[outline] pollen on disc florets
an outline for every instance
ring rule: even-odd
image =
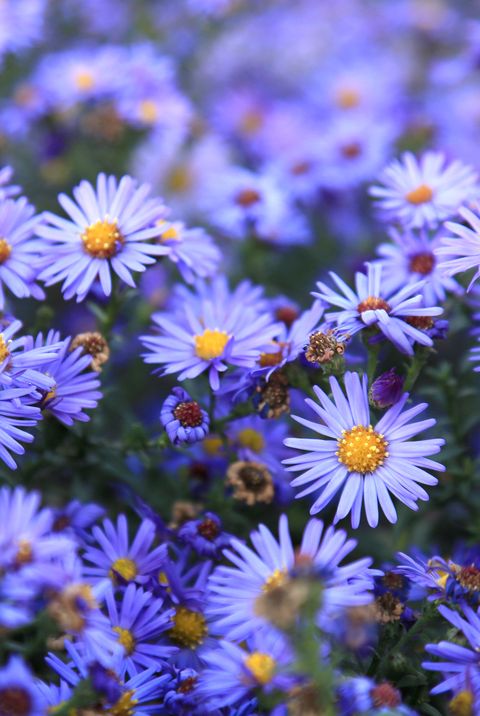
[[[201,612],[194,611],[180,605],[176,610],[173,620],[174,625],[169,632],[170,638],[181,646],[193,649],[202,644],[207,634],[207,629],[205,617]]]
[[[117,221],[106,219],[104,220],[99,220],[87,227],[81,236],[84,247],[87,253],[94,258],[108,259],[114,256],[124,243],[124,238],[118,228]]]
[[[118,639],[119,643],[123,646],[127,655],[131,655],[135,649],[135,640],[133,635],[131,631],[119,626],[115,626],[117,627],[113,627],[113,631],[118,635]]]
[[[112,564],[109,573],[110,578],[115,582],[119,577],[128,582],[134,580],[138,573],[137,565],[133,560],[127,557],[123,557],[115,560]]]
[[[276,662],[270,655],[256,651],[255,651],[245,659],[245,666],[259,684],[264,685],[268,684],[272,679],[274,675],[276,667]]]
[[[216,329],[210,329],[206,328],[202,334],[195,335],[194,338],[195,354],[201,359],[206,361],[221,357],[229,340],[229,335],[224,331]]]
[[[388,443],[382,434],[376,432],[371,425],[367,427],[361,425],[357,425],[347,431],[342,431],[342,436],[338,441],[338,449],[336,453],[339,462],[345,465],[349,471],[363,474],[373,472],[384,463],[385,459],[388,455],[387,449]]]
[[[360,314],[366,311],[373,310],[380,310],[382,309],[389,313],[390,307],[388,303],[383,299],[379,297],[373,296],[369,296],[358,304],[357,309]]]
[[[11,253],[12,249],[11,245],[9,243],[5,238],[0,238],[0,265],[4,263],[9,257]]]

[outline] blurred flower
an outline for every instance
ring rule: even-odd
[[[285,445],[307,453],[284,460],[289,470],[303,473],[292,481],[293,486],[309,485],[296,496],[302,497],[313,492],[318,494],[310,511],[313,515],[325,507],[341,489],[335,519],[335,523],[350,513],[353,528],[359,527],[362,508],[364,504],[368,525],[376,528],[379,518],[379,505],[389,521],[393,523],[397,521],[397,513],[390,496],[390,492],[404,504],[416,511],[416,500],[428,500],[428,495],[419,483],[434,485],[439,481],[422,468],[444,471],[444,466],[426,457],[440,452],[444,439],[430,439],[411,442],[411,438],[436,423],[433,418],[407,425],[417,415],[429,406],[423,403],[403,411],[409,396],[406,392],[401,399],[387,411],[373,428],[370,422],[366,375],[361,380],[358,374],[347,372],[344,377],[346,398],[335,377],[330,378],[333,401],[316,385],[314,390],[320,405],[309,398],[305,401],[321,420],[317,422],[294,416],[298,423],[330,439],[287,438]]]
[[[404,377],[397,374],[395,368],[391,368],[375,379],[370,387],[368,395],[372,405],[377,408],[385,408],[391,406],[399,401],[403,393]]]
[[[457,160],[449,163],[442,152],[426,152],[418,161],[410,151],[403,154],[401,160],[394,160],[380,175],[381,186],[372,186],[369,193],[378,200],[378,208],[386,220],[398,221],[407,228],[434,227],[444,220],[456,215],[460,206],[474,199],[479,190],[478,185],[478,176],[473,168]]]
[[[186,544],[192,547],[195,552],[199,555],[214,558],[220,557],[223,549],[229,545],[233,536],[223,530],[222,522],[218,516],[211,512],[205,512],[201,519],[188,520],[183,523],[178,530],[177,537]]]
[[[445,223],[446,228],[453,233],[455,237],[441,239],[440,244],[435,250],[435,255],[439,257],[438,270],[448,277],[475,268],[475,273],[469,284],[467,291],[469,291],[480,275],[480,217],[468,208],[464,207],[458,211],[460,216],[471,228],[463,224],[450,222]],[[476,211],[480,211],[480,205],[474,204]]]
[[[0,704],[2,712],[6,716],[42,716],[45,712],[46,704],[41,692],[36,685],[35,681],[31,672],[23,660],[17,656],[12,656],[6,666],[0,669]]]
[[[158,243],[162,246],[166,247],[170,250],[167,255],[170,260],[177,265],[183,279],[189,283],[193,283],[196,277],[208,278],[216,274],[221,258],[221,253],[209,235],[201,228],[187,229],[182,222],[172,222],[163,219],[157,222],[159,232]]]

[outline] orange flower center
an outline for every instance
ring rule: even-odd
[[[432,200],[433,194],[433,190],[429,186],[425,184],[421,184],[416,188],[405,195],[406,200],[410,203],[414,205],[420,205],[428,202]]]
[[[81,236],[84,247],[88,254],[95,258],[107,259],[113,257],[124,243],[124,239],[118,228],[116,221],[103,220],[99,220],[88,227]]]

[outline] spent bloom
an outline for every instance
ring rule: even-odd
[[[171,442],[176,445],[184,443],[191,444],[203,440],[208,433],[210,421],[208,414],[185,390],[178,386],[173,388],[170,394],[163,403],[160,416],[161,422],[166,431]]]
[[[48,286],[61,282],[66,300],[76,296],[78,303],[84,299],[98,278],[104,295],[109,296],[112,288],[111,270],[129,286],[136,286],[131,273],[144,271],[147,265],[155,263],[156,257],[170,253],[166,247],[154,244],[150,240],[158,236],[158,228],[155,223],[164,216],[165,208],[160,200],[148,198],[149,186],[144,184],[139,186],[130,176],[125,176],[118,182],[116,177],[98,174],[96,189],[88,181],[82,181],[73,191],[75,201],[64,194],[59,194],[59,202],[70,218],[66,219],[49,212],[44,215],[47,223],[38,228],[37,233],[48,241],[42,257],[39,278]]]
[[[395,221],[409,228],[434,227],[444,220],[456,215],[461,205],[475,198],[478,193],[478,177],[473,168],[457,160],[449,163],[443,153],[428,151],[418,160],[412,153],[407,152],[387,166],[379,177],[381,184],[370,188],[370,194],[378,200],[378,207],[385,219],[389,221]]]
[[[333,399],[317,386],[313,388],[319,403],[309,398],[304,402],[316,413],[317,421],[295,416],[297,422],[318,434],[323,438],[288,438],[284,443],[289,447],[302,451],[302,454],[285,460],[289,470],[302,473],[291,482],[294,487],[303,487],[297,498],[316,493],[310,513],[317,514],[340,493],[335,518],[335,523],[350,513],[353,528],[358,528],[363,505],[369,526],[376,527],[379,519],[379,506],[391,523],[397,522],[397,513],[390,495],[393,495],[410,508],[416,510],[418,500],[428,500],[428,495],[421,485],[436,485],[439,480],[428,473],[426,469],[443,471],[444,467],[428,457],[439,452],[445,440],[439,438],[411,441],[412,437],[436,424],[433,418],[417,422],[410,422],[428,407],[425,402],[404,410],[409,394],[405,393],[372,427],[369,407],[367,378],[348,371],[344,377],[346,395],[335,377],[329,378]]]
[[[354,292],[341,278],[331,271],[330,276],[338,288],[338,292],[321,282],[316,283],[319,290],[312,295],[341,310],[326,313],[325,317],[326,321],[334,321],[338,329],[351,336],[368,327],[375,327],[401,352],[410,355],[414,354],[412,344],[417,342],[425,346],[433,346],[433,341],[425,330],[433,326],[432,318],[443,314],[443,309],[439,307],[424,307],[423,302],[423,282],[418,282],[404,286],[396,291],[387,290],[382,281],[382,266],[377,263],[367,263],[367,273],[356,272]]]

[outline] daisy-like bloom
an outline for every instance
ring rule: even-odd
[[[385,168],[379,178],[382,185],[370,187],[370,194],[378,200],[378,206],[386,221],[397,221],[404,226],[413,228],[434,227],[444,220],[456,215],[460,206],[475,198],[479,191],[477,174],[473,168],[457,160],[449,163],[443,153],[428,151],[419,160],[410,152],[404,153],[400,160],[395,160]]]
[[[425,305],[432,306],[445,300],[448,293],[459,294],[463,292],[463,288],[453,279],[445,275],[439,267],[436,255],[436,250],[440,244],[440,240],[438,236],[431,238],[426,230],[417,231],[406,229],[399,231],[395,229],[390,229],[390,237],[393,243],[385,243],[380,245],[377,250],[378,254],[382,257],[379,261],[382,267],[382,281],[386,291],[396,291],[408,284],[425,281],[421,290]]]
[[[403,353],[410,355],[414,354],[412,345],[415,341],[424,346],[432,346],[433,342],[425,330],[433,326],[432,318],[443,314],[443,309],[439,307],[424,307],[422,291],[425,283],[419,282],[405,286],[395,292],[387,291],[382,284],[382,265],[367,263],[367,273],[356,272],[354,292],[341,278],[331,271],[330,276],[340,291],[337,292],[321,282],[316,283],[319,291],[312,294],[329,304],[342,310],[327,313],[324,318],[328,321],[334,321],[336,325],[343,333],[351,336],[368,327],[375,327]]]
[[[0,458],[10,469],[16,469],[17,464],[11,454],[22,455],[25,451],[22,442],[30,443],[35,438],[24,428],[36,426],[41,417],[41,412],[39,408],[31,404],[31,388],[0,389]]]
[[[165,214],[165,208],[159,199],[148,198],[149,185],[139,185],[131,177],[125,176],[118,182],[116,178],[102,173],[97,178],[96,189],[87,181],[81,182],[73,191],[76,203],[63,193],[59,197],[59,202],[70,218],[65,219],[48,212],[44,216],[47,224],[39,227],[37,233],[48,241],[41,262],[42,268],[38,277],[48,286],[63,281],[62,289],[66,300],[76,296],[78,302],[83,301],[98,277],[104,295],[110,296],[112,285],[111,270],[128,285],[134,287],[135,283],[131,272],[144,271],[147,265],[155,263],[156,257],[167,254],[168,248],[153,244],[149,240],[158,236],[158,227],[154,225]]]
[[[17,200],[6,200],[0,203],[0,310],[4,310],[5,302],[5,288],[19,298],[33,296],[38,299],[44,299],[44,292],[35,282],[37,272],[35,267],[40,251],[40,241],[34,238],[37,228],[41,221],[41,217],[34,215],[34,207],[29,204],[24,197]]]
[[[16,656],[12,656],[7,664],[4,668],[0,668],[0,713],[4,716],[44,716],[46,705],[43,695],[37,686],[32,674],[22,659]]]
[[[162,689],[169,679],[168,675],[155,676],[156,669],[150,668],[126,680],[122,680],[118,674],[119,659],[115,658],[112,663],[108,665],[109,671],[107,675],[112,682],[117,681],[118,689],[114,683],[104,691],[105,702],[100,713],[113,714],[120,716],[127,716],[131,714],[142,716],[159,713],[159,702]],[[82,653],[67,641],[64,646],[71,661],[66,663],[51,653],[46,657],[47,664],[57,672],[64,683],[71,687],[76,687],[78,683],[90,677],[95,680],[92,670]],[[114,698],[113,702],[108,700],[108,693]]]
[[[159,669],[159,659],[168,659],[177,651],[176,647],[168,646],[161,643],[162,636],[172,625],[173,609],[165,609],[163,599],[153,599],[151,593],[133,584],[129,584],[121,597],[120,604],[116,599],[112,588],[107,591],[105,597],[109,620],[119,642],[123,646],[125,653],[120,673],[122,677],[126,674],[133,676],[146,668]]]
[[[0,200],[4,200],[16,196],[20,192],[20,188],[18,185],[14,185],[10,184],[10,180],[12,179],[13,175],[13,169],[9,166],[5,166],[0,169]]]
[[[175,445],[186,443],[190,444],[203,440],[209,431],[210,420],[206,411],[202,409],[198,402],[194,401],[187,392],[180,387],[174,387],[162,406],[160,417],[161,422],[166,431],[171,442]]]
[[[469,226],[449,221],[445,225],[448,230],[453,233],[454,237],[442,238],[439,245],[435,250],[435,254],[439,259],[438,268],[446,278],[475,268],[474,274],[466,291],[469,291],[480,275],[480,205],[475,203],[475,212],[468,208],[464,207],[459,210],[459,215]]]
[[[254,304],[244,300],[245,286],[241,284],[235,291],[225,293],[224,283],[215,281],[211,285],[198,288],[195,294],[191,294],[170,313],[154,313],[153,318],[159,334],[141,336],[141,342],[151,352],[143,355],[146,364],[164,364],[163,375],[179,373],[179,380],[191,379],[208,370],[210,386],[216,392],[220,386],[220,374],[233,365],[246,369],[253,368],[258,361],[262,352],[269,352],[280,327],[273,322],[269,313],[261,310]]]
[[[218,557],[226,546],[230,545],[232,535],[223,531],[221,520],[217,515],[211,512],[207,512],[199,519],[193,520],[189,520],[183,523],[177,533],[178,538],[186,544],[190,545],[197,554],[212,558]]]
[[[216,273],[221,260],[221,252],[207,233],[202,228],[186,228],[182,222],[173,222],[161,219],[158,223],[159,234],[157,243],[169,249],[168,258],[177,265],[183,279],[189,283],[193,283],[196,277],[205,278],[211,277]]]
[[[54,360],[43,367],[51,383],[48,390],[44,392],[41,402],[41,408],[54,416],[65,425],[73,425],[74,421],[87,422],[90,418],[83,410],[96,407],[102,394],[98,389],[100,385],[96,372],[89,370],[92,362],[91,355],[85,354],[81,346],[71,351],[71,337],[60,342],[60,333],[51,330],[45,338],[40,333],[35,340],[34,345],[35,350],[60,345],[60,349]]]
[[[22,327],[22,322],[15,320],[0,331],[0,384],[12,387],[29,386],[31,394],[37,388],[44,391],[48,391],[52,388],[54,381],[46,372],[48,368],[57,357],[62,344],[57,338],[51,341],[48,345],[36,344],[31,336],[14,337]]]
[[[88,536],[86,531],[94,523],[104,515],[105,509],[94,503],[84,503],[77,500],[71,500],[65,507],[54,509],[54,513],[55,517],[53,527],[53,531],[58,532],[67,530],[72,532],[83,540]]]
[[[338,702],[338,716],[355,716],[361,713],[374,715],[392,713],[408,716],[416,716],[416,712],[401,704],[401,692],[388,682],[384,682],[377,684],[369,678],[361,676],[362,677],[352,677],[341,683],[337,690]]]
[[[167,553],[166,544],[151,548],[156,535],[154,522],[147,519],[143,520],[131,545],[129,544],[128,525],[125,515],[118,515],[116,527],[108,518],[103,523],[103,530],[96,525],[91,532],[99,547],[93,545],[88,547],[84,555],[84,560],[95,566],[85,567],[85,573],[94,581],[108,577],[114,584],[126,584],[130,582],[142,584],[148,581],[151,576],[160,571],[165,561]]]
[[[307,523],[299,550],[295,553],[289,532],[288,519],[283,514],[279,521],[279,542],[263,524],[251,536],[254,550],[234,537],[229,549],[224,550],[224,555],[234,566],[217,566],[209,579],[209,595],[207,612],[212,620],[212,628],[215,632],[235,641],[240,641],[262,630],[272,628],[266,618],[260,615],[260,601],[273,590],[286,584],[296,568],[309,566],[317,573],[322,584],[322,602],[318,619],[326,626],[329,618],[344,607],[362,605],[370,602],[372,597],[368,590],[373,586],[372,577],[373,571],[369,569],[372,560],[368,558],[357,560],[347,565],[340,564],[356,545],[356,541],[347,539],[346,533],[330,527],[324,530],[323,521],[312,519]]]
[[[335,523],[350,513],[353,528],[358,528],[363,504],[369,525],[376,528],[379,518],[379,506],[391,523],[397,522],[397,515],[390,493],[413,510],[418,509],[417,500],[428,500],[428,494],[420,484],[435,485],[439,481],[425,470],[444,471],[444,466],[428,457],[439,452],[444,443],[444,439],[409,440],[420,433],[436,424],[435,418],[410,422],[429,406],[425,402],[404,410],[409,394],[407,393],[385,413],[375,426],[371,426],[366,375],[361,379],[357,373],[347,372],[344,377],[346,396],[335,377],[329,378],[333,401],[317,386],[313,387],[319,403],[309,399],[305,401],[320,420],[314,421],[293,415],[296,421],[327,439],[288,438],[284,444],[305,453],[284,461],[289,470],[303,473],[291,482],[294,487],[308,485],[296,496],[298,498],[315,492],[317,496],[310,510],[311,515],[318,513],[341,491],[335,518]]]
[[[221,639],[215,649],[206,653],[204,657],[206,664],[200,675],[196,693],[214,708],[223,708],[230,707],[252,696],[259,691],[267,693],[276,688],[285,689],[294,684],[294,679],[286,677],[282,670],[291,665],[293,655],[283,636],[270,633],[253,634],[245,648]]]
[[[427,644],[425,648],[427,652],[441,659],[441,661],[423,662],[422,666],[427,670],[440,671],[443,679],[439,684],[432,689],[432,694],[436,694],[451,691],[458,695],[466,691],[471,693],[470,708],[473,704],[472,686],[477,686],[475,690],[480,697],[480,656],[478,648],[480,641],[480,615],[467,605],[463,606],[463,615],[442,605],[437,608],[440,613],[450,624],[461,632],[467,642],[467,646],[462,646],[457,643],[442,641],[437,644]],[[479,702],[477,702],[475,711],[469,710],[464,713],[477,713]]]

